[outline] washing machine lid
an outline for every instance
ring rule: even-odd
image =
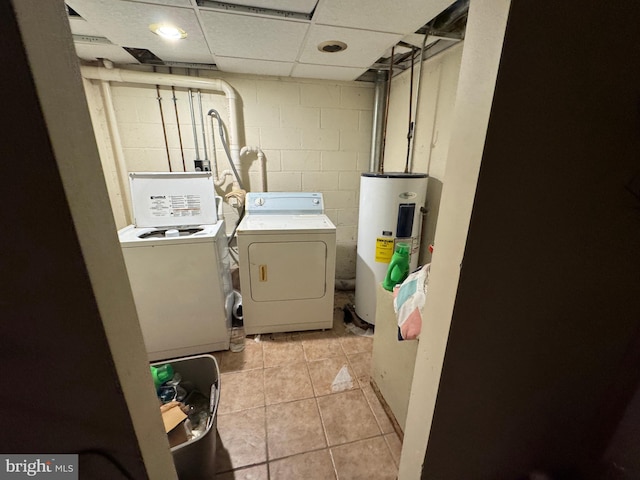
[[[118,231],[118,237],[123,248],[132,247],[145,247],[178,244],[186,244],[212,242],[218,241],[221,238],[226,238],[224,231],[224,221],[220,220],[215,224],[198,225],[186,227],[163,228],[153,227],[138,227],[134,225],[130,225]],[[174,236],[167,236],[167,231],[169,231],[169,235],[176,235]]]
[[[336,227],[326,215],[321,214],[319,215],[248,215],[244,217],[237,230],[237,235],[262,234],[288,234],[331,233],[335,234]]]
[[[324,206],[322,193],[306,192],[248,192],[246,199],[246,215],[280,215],[284,214],[301,215],[316,215],[324,213]]]
[[[218,221],[217,216],[213,176],[211,172],[131,172],[129,177],[135,226],[139,228],[152,227],[161,227],[214,224]]]

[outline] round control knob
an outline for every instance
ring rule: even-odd
[[[260,197],[259,197],[255,199],[255,204],[256,206],[260,206],[264,205],[265,201],[264,198]]]
[[[313,199],[313,203],[314,205],[318,205],[320,202],[320,200],[316,198],[317,199]]]

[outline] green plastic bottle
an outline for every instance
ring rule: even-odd
[[[394,286],[405,280],[409,273],[410,266],[409,253],[410,248],[408,244],[404,243],[396,243],[395,251],[389,264],[386,276],[382,284],[383,288],[389,291],[393,290]]]
[[[171,364],[165,364],[157,367],[154,366],[150,366],[151,373],[156,389],[157,389],[164,383],[173,378],[174,374],[173,368]]]

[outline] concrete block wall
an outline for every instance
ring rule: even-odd
[[[266,184],[268,191],[318,191],[324,194],[326,213],[337,226],[337,258],[336,277],[346,279],[355,277],[355,268],[360,172],[368,170],[372,126],[373,84],[361,82],[342,82],[226,74],[201,70],[197,75],[223,79],[233,86],[241,98],[240,145],[258,146],[264,151],[266,159]],[[169,154],[168,160],[156,87],[113,83],[112,90],[115,110],[128,171],[168,171],[170,163],[173,171],[184,171],[179,137],[182,141],[186,170],[193,171],[196,153],[187,90],[175,89],[175,106],[171,87],[159,87]],[[228,123],[228,106],[223,94],[202,92],[202,103],[205,116],[205,135],[209,160],[217,156],[218,172],[229,168],[215,125],[215,149],[212,144],[211,125],[206,113],[211,108],[218,110],[224,122]],[[262,191],[257,155],[243,156],[241,173],[247,191]],[[193,96],[200,159],[205,157],[198,99]],[[232,230],[237,218],[236,211],[226,205],[224,211],[228,232]],[[87,97],[100,96],[96,84],[87,86]],[[231,178],[217,192],[223,195],[231,190]],[[100,112],[92,111],[95,126],[100,116]],[[104,127],[97,126],[97,136],[105,134]],[[97,99],[90,99],[89,105],[99,105]],[[175,74],[195,73],[174,69]],[[180,124],[176,123],[176,107]],[[124,217],[115,213],[116,220]]]

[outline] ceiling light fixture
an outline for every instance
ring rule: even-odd
[[[347,44],[340,41],[334,40],[332,41],[327,41],[320,43],[317,47],[319,51],[327,53],[335,53],[343,51],[347,48]]]
[[[187,37],[187,33],[182,29],[169,24],[162,23],[160,24],[153,24],[149,25],[149,29],[154,33],[162,37],[167,39],[174,40],[183,39]]]

